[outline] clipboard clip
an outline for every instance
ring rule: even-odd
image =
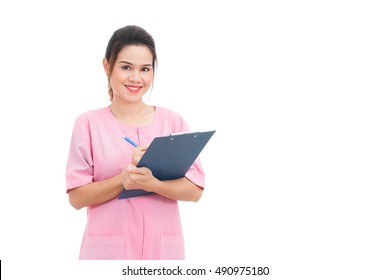
[[[188,134],[200,133],[200,131],[196,131],[194,132],[184,132],[172,133],[168,135],[170,136],[174,136]]]

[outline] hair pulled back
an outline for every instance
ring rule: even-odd
[[[129,25],[121,28],[115,31],[111,37],[108,43],[105,54],[105,58],[108,63],[108,77],[111,77],[112,70],[119,53],[124,47],[132,45],[141,46],[145,46],[149,49],[152,54],[153,58],[152,67],[154,72],[157,65],[157,58],[155,44],[153,37],[145,30],[138,26],[133,25]],[[111,86],[109,84],[109,91],[110,99],[114,98]]]

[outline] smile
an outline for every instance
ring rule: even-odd
[[[132,93],[137,93],[141,90],[142,86],[134,86],[126,85],[126,87],[128,90],[129,91]]]

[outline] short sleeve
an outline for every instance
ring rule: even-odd
[[[200,158],[198,157],[190,168],[185,175],[185,177],[202,189],[204,189],[205,185],[205,176],[203,168],[201,162]],[[180,117],[180,121],[178,122],[178,126],[177,131],[180,132],[190,132],[189,126],[188,125],[185,120]]]
[[[205,175],[199,157],[197,159],[187,172],[185,176],[188,179],[201,188],[204,189],[205,183]]]
[[[91,145],[91,139],[89,123],[88,118],[78,117],[75,122],[71,139],[67,164],[66,171],[66,190],[68,191],[71,189],[84,185],[93,181],[93,161]]]

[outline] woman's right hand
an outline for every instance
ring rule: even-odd
[[[141,145],[137,147],[136,147],[133,152],[132,163],[135,167],[136,166],[146,151],[149,146],[150,145]]]

